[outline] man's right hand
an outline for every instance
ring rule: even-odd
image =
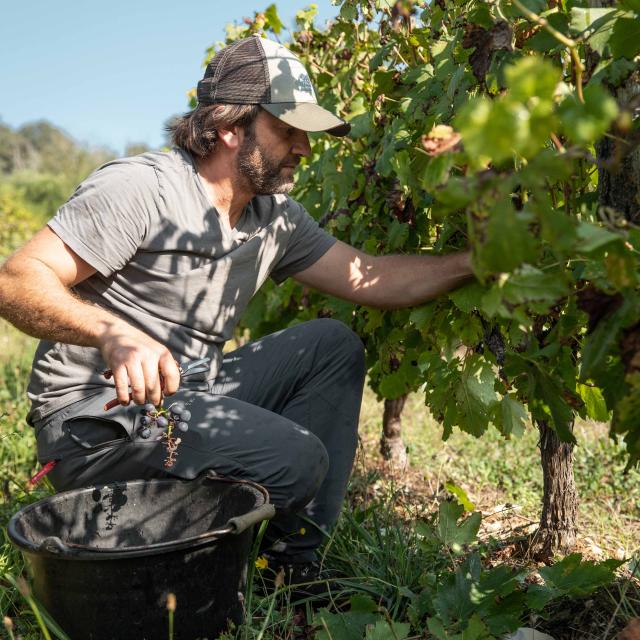
[[[118,401],[123,405],[128,405],[131,399],[135,403],[141,405],[147,402],[157,405],[161,403],[162,395],[172,395],[178,390],[180,383],[180,372],[177,364],[168,348],[154,340],[146,334],[123,321],[110,323],[99,337],[99,347],[105,361],[112,372]]]

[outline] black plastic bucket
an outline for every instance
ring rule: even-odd
[[[179,640],[214,639],[227,628],[230,621],[238,625],[244,618],[242,595],[245,588],[247,563],[252,543],[252,525],[271,517],[275,513],[264,488],[252,483],[206,477],[194,481],[170,480],[138,480],[64,492],[27,506],[14,515],[8,525],[9,537],[21,550],[31,568],[34,594],[72,640],[155,640],[168,637],[167,594],[174,593],[178,601],[174,621],[174,639]]]

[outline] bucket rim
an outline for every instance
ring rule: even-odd
[[[180,540],[119,549],[98,549],[89,545],[66,545],[56,536],[47,537],[38,543],[29,540],[18,531],[17,524],[20,518],[38,508],[44,503],[55,503],[63,500],[70,494],[81,495],[95,491],[96,485],[60,492],[46,497],[23,507],[11,517],[7,526],[8,536],[12,543],[24,553],[66,560],[126,560],[140,557],[158,555],[182,550],[186,548],[193,549],[212,544],[235,531],[226,526],[201,534]],[[269,495],[266,489],[257,483],[247,480],[239,480],[210,475],[204,475],[195,479],[169,478],[139,479],[128,481],[117,481],[100,485],[100,489],[127,486],[175,484],[204,483],[219,483],[243,485],[249,488],[262,497],[263,501],[247,513],[251,514],[270,504]]]

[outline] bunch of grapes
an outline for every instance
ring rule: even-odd
[[[156,406],[150,403],[144,404],[138,432],[141,438],[147,439],[152,436],[152,427],[163,430],[156,438],[166,440],[167,456],[164,465],[168,468],[172,467],[175,462],[178,447],[182,439],[175,435],[176,431],[185,433],[189,428],[188,422],[192,416],[190,412],[181,402],[175,402],[166,409],[161,405]]]

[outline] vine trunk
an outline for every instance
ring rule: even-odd
[[[544,421],[537,421],[540,438],[539,443],[543,473],[543,505],[539,529],[534,536],[532,549],[537,557],[550,558],[556,552],[566,554],[574,548],[576,542],[578,497],[573,472],[573,444],[561,441],[554,430]]]
[[[383,432],[380,444],[380,450],[384,458],[390,461],[394,467],[403,468],[407,466],[408,460],[406,448],[401,435],[401,415],[407,398],[407,394],[395,399],[385,399],[384,403],[383,424]]]

